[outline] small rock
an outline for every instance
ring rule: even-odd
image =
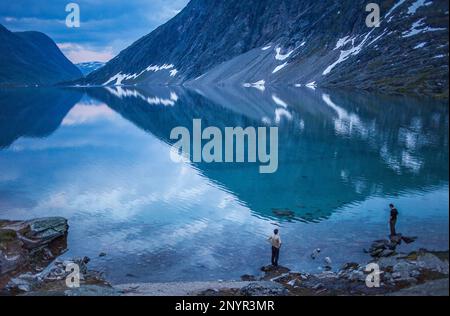
[[[9,283],[6,285],[6,289],[8,292],[15,293],[23,293],[30,292],[33,288],[36,282],[36,277],[30,273],[25,273],[16,278],[11,279]]]
[[[251,275],[243,275],[242,277],[241,275],[241,280],[244,281],[257,281],[257,278],[255,276]]]
[[[405,243],[409,244],[414,242],[419,238],[417,237],[411,237],[403,236],[402,239]]]
[[[373,257],[380,257],[381,253],[384,253],[382,252],[386,249],[378,248],[380,249],[376,249],[373,251],[371,251],[370,255]]]
[[[292,211],[288,209],[273,209],[272,211],[276,216],[285,217],[295,217],[295,212]]]
[[[421,276],[421,272],[418,270],[414,270],[410,272],[410,276],[417,279],[418,278]]]
[[[256,283],[252,283],[241,289],[241,293],[245,296],[284,296],[288,294],[289,293],[287,289],[283,286],[278,283],[270,282],[260,282]]]
[[[316,293],[314,294],[318,295],[322,294],[328,291],[326,290],[328,289],[323,288],[325,289],[323,289],[316,291]]]
[[[405,261],[400,261],[400,262],[396,264],[393,268],[393,277],[396,278],[394,275],[396,275],[400,274],[401,278],[406,278],[410,277],[411,272],[416,268],[416,266],[412,264]]]
[[[384,249],[389,242],[388,240],[376,240],[378,241],[374,241],[371,246],[371,249],[375,250],[376,249]]]
[[[390,238],[391,243],[397,244],[395,245],[401,244],[402,240],[402,235],[400,234],[392,236]]]
[[[381,257],[389,257],[395,254],[395,251],[388,249],[386,249],[382,251],[379,255]]]
[[[318,290],[323,288],[325,286],[321,283],[318,283],[311,288],[314,290]]]
[[[294,287],[296,283],[296,280],[292,280],[287,283],[287,284],[292,287]]]
[[[324,268],[327,272],[328,271],[332,270],[332,261],[330,257],[326,257],[324,260]]]
[[[359,268],[359,264],[354,262],[349,262],[351,263],[347,263],[343,265],[342,270],[355,270]]]
[[[349,274],[348,279],[353,282],[358,281],[364,281],[366,278],[366,276],[362,271],[356,270],[354,271],[353,271]]]
[[[404,278],[400,278],[395,280],[396,285],[399,286],[404,287],[408,287],[414,285],[416,285],[418,282],[418,280],[412,277],[408,277]]]

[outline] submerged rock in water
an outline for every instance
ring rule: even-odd
[[[395,254],[395,251],[390,249],[386,249],[382,251],[379,256],[382,257],[389,257]]]
[[[406,243],[411,243],[418,239],[415,237],[409,237],[405,236],[399,234],[390,237],[390,240],[384,239],[386,240],[380,240],[374,241],[368,251],[372,257],[376,258],[392,256],[396,254],[396,250],[399,245],[404,241]]]
[[[273,209],[272,211],[276,216],[285,217],[295,217],[295,212],[291,211],[293,210],[285,209]]]
[[[314,250],[311,255],[311,258],[314,260],[320,255],[321,251],[321,250],[322,249],[318,248]]]
[[[402,240],[406,243],[409,244],[414,242],[419,238],[417,237],[410,237],[404,236],[403,238],[402,236]]]

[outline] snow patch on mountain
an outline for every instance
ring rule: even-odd
[[[424,0],[416,0],[408,9],[408,14],[411,15],[415,14],[417,10],[421,7],[426,6],[428,6],[432,4],[432,1]]]
[[[361,42],[356,46],[354,46],[354,40],[352,40],[352,46],[350,49],[346,50],[341,50],[341,52],[340,56],[337,61],[332,64],[325,69],[323,73],[323,75],[328,75],[333,69],[335,67],[339,64],[345,61],[352,56],[358,55],[361,51],[369,38],[374,29],[373,29],[368,33],[367,33]]]
[[[423,18],[419,20],[415,22],[414,22],[410,29],[410,30],[403,32],[402,35],[403,38],[407,38],[413,36],[423,33],[429,32],[442,31],[446,30],[446,28],[435,28],[428,26],[426,26],[424,22],[425,18]]]
[[[283,64],[278,66],[274,69],[272,73],[274,74],[276,73],[287,66],[289,64],[286,62]]]
[[[340,38],[337,42],[336,47],[333,49],[336,50],[344,46],[348,43],[351,42],[353,43],[355,39],[353,38],[348,37],[350,36],[346,36],[342,38]]]
[[[422,42],[418,44],[413,48],[415,49],[419,49],[424,47],[427,43],[428,42]]]
[[[373,39],[371,42],[369,42],[367,46],[369,46],[376,42],[388,33],[387,29],[386,29],[382,32],[383,33]]]
[[[107,81],[102,85],[106,86],[109,85],[111,83],[115,82],[114,85],[118,85],[118,86],[122,84],[122,81],[126,79],[129,75],[123,74],[120,71],[119,73],[113,76]]]
[[[385,18],[387,18],[392,15],[394,11],[404,3],[407,1],[405,0],[401,0],[394,4],[394,5],[387,13],[385,16]],[[390,21],[391,20],[387,21],[390,22]]]
[[[111,85],[121,86],[123,81],[134,80],[138,78],[147,72],[157,72],[165,70],[169,70],[169,73],[171,77],[173,77],[177,75],[178,71],[179,70],[175,69],[173,64],[165,64],[161,65],[151,65],[146,68],[140,72],[139,73],[129,74],[124,74],[121,72],[113,76],[107,81],[102,85],[104,86]]]
[[[276,50],[276,54],[275,59],[281,61],[283,61],[287,59],[291,56],[294,51],[294,50],[289,51],[287,54],[283,54],[281,53],[281,49],[282,48],[278,47],[274,50]]]

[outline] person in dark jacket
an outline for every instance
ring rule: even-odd
[[[395,206],[392,204],[390,204],[390,211],[391,209],[390,216],[390,232],[391,236],[395,236],[397,235],[396,230],[396,226],[399,213]]]

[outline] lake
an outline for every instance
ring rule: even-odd
[[[398,96],[390,97],[366,93],[316,90],[305,88],[187,88],[161,87],[117,87],[82,89],[25,88],[0,90],[0,219],[26,219],[51,216],[63,216],[69,220],[68,252],[62,257],[90,256],[90,267],[104,272],[107,279],[114,283],[237,279],[244,274],[257,274],[261,266],[270,263],[270,246],[266,240],[274,228],[280,228],[283,242],[280,263],[296,271],[319,272],[326,256],[331,258],[336,269],[345,262],[370,260],[363,250],[374,240],[386,238],[389,233],[389,203],[394,203],[400,211],[398,232],[419,238],[414,244],[400,246],[403,251],[422,247],[432,250],[447,250],[449,241],[449,121],[448,104],[444,102]],[[279,126],[279,168],[275,174],[259,174],[259,164],[175,163],[170,158],[172,129],[180,126],[192,129],[193,119],[202,119],[204,126],[229,127]],[[310,255],[315,248],[322,248],[322,257],[314,261]]]

